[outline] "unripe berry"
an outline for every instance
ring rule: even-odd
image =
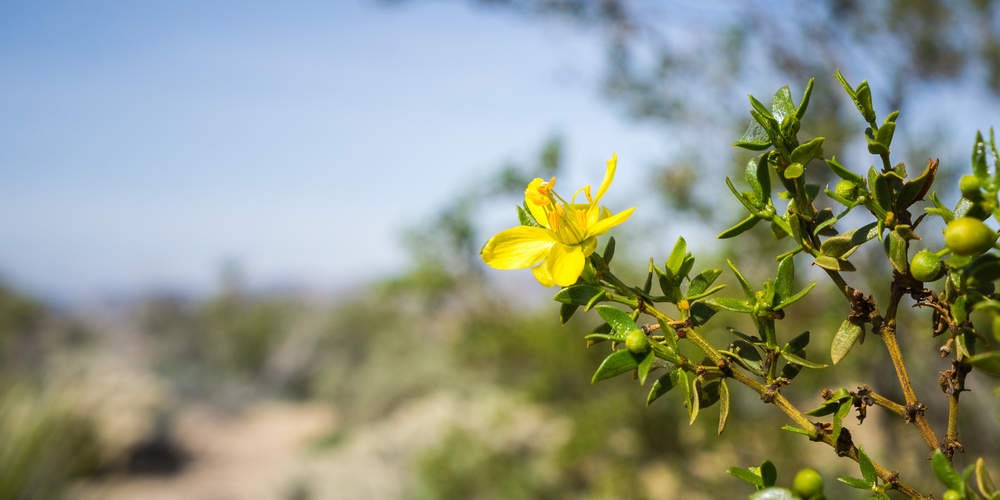
[[[835,188],[835,192],[840,196],[848,200],[853,201],[856,197],[857,189],[856,191],[857,185],[853,182],[847,179],[839,181]]]
[[[808,500],[821,495],[824,487],[822,478],[818,472],[812,469],[802,469],[796,475],[793,481],[792,492],[805,500]]]
[[[911,275],[916,279],[922,282],[930,282],[939,279],[942,275],[941,271],[943,267],[939,257],[928,250],[924,249],[916,254],[911,261],[910,266]]]
[[[945,243],[954,254],[960,256],[975,256],[983,253],[990,249],[997,240],[997,233],[980,220],[972,217],[962,217],[950,223],[944,231],[944,237]]]
[[[961,178],[959,185],[960,190],[963,196],[971,200],[979,200],[982,196],[980,190],[980,181],[975,175],[966,175]]]
[[[957,491],[949,489],[944,493],[943,500],[962,500],[962,495]]]
[[[648,343],[647,338],[644,332],[640,330],[633,330],[627,335],[625,344],[629,351],[636,354],[642,354],[647,353],[650,347]]]

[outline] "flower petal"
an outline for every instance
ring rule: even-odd
[[[544,286],[548,287],[552,287],[556,285],[551,276],[545,264],[544,263],[537,266],[531,268],[531,270],[537,280]]]
[[[536,221],[539,224],[543,227],[549,227],[547,216],[542,206],[536,204],[531,201],[530,197],[526,195],[525,200],[525,204],[529,211]],[[545,181],[543,179],[537,178],[530,182],[525,193],[537,191],[538,187]]]
[[[607,232],[610,228],[622,223],[630,217],[636,208],[634,207],[616,215],[604,218],[588,229],[588,236],[600,236]]]
[[[555,283],[564,287],[572,285],[577,281],[584,268],[585,258],[582,245],[565,245],[556,243],[552,248],[544,264]]]
[[[552,231],[544,228],[527,226],[520,226],[499,232],[483,248],[481,256],[486,264],[498,269],[519,269],[531,267],[542,261],[548,254],[555,241]]]
[[[616,171],[617,159],[617,155],[613,154],[612,160],[607,161],[607,169],[604,178],[596,195],[591,203],[593,205],[597,205],[599,201],[608,189],[613,180]]]

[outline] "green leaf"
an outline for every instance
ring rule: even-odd
[[[726,327],[730,332],[744,340],[749,343],[754,344],[761,344],[762,340],[755,336],[750,336],[736,330],[730,327]]]
[[[700,395],[700,392],[697,387],[701,378],[697,378],[692,381],[692,387],[689,393],[690,400],[688,409],[690,417],[689,425],[693,425],[699,413],[701,407],[699,399]]]
[[[719,380],[715,380],[705,383],[698,379],[697,382],[696,387],[698,387],[698,400],[700,409],[709,408],[721,400],[721,384]]]
[[[794,427],[786,424],[781,429],[792,432],[800,434],[805,435],[813,439],[814,439],[818,436],[813,432],[812,432]]]
[[[849,261],[826,256],[819,256],[814,260],[814,264],[822,268],[834,271],[840,271],[849,272],[857,270]]]
[[[936,208],[925,208],[925,211],[932,215],[940,216],[944,220],[945,224],[950,224],[955,219],[955,215],[952,210],[943,205],[938,199],[935,192],[931,192],[930,198]]]
[[[796,354],[804,349],[808,344],[810,340],[810,332],[807,331],[797,336],[787,343],[785,345],[782,350],[792,354]]]
[[[637,373],[640,385],[644,385],[644,383],[652,367],[655,356],[654,352],[651,349],[645,356],[638,364],[637,369],[638,367]]]
[[[868,177],[869,185],[869,190],[873,198],[880,207],[887,212],[891,209],[891,195],[888,184],[879,173],[875,169],[873,165],[869,171]]]
[[[930,162],[921,175],[914,179],[905,182],[896,195],[895,205],[900,210],[905,209],[912,205],[916,201],[922,199],[932,185],[934,181],[938,167],[938,162]]]
[[[852,235],[845,233],[844,235],[828,238],[822,242],[820,249],[822,254],[837,259],[844,255],[855,246],[852,241]]]
[[[768,487],[749,496],[749,500],[797,500],[790,490],[784,488],[774,487]]]
[[[850,477],[841,477],[837,480],[852,487],[865,490],[872,490],[875,486],[861,479]]]
[[[515,205],[520,225],[522,226],[541,227],[535,220],[533,216],[526,210],[519,206]]]
[[[678,352],[678,347],[676,343],[675,335],[676,333],[674,329],[668,325],[666,321],[658,318],[658,323],[661,328],[661,333],[663,336],[667,346],[674,352]]]
[[[771,145],[769,141],[751,141],[742,139],[733,143],[732,146],[738,147],[752,151],[762,151],[768,149]],[[763,130],[756,121],[752,121],[749,129],[744,133],[744,137],[751,135],[757,131],[763,132]]]
[[[751,214],[751,215],[739,223],[720,234],[719,233],[718,239],[728,239],[739,235],[754,227],[759,222],[763,219],[755,215]]]
[[[725,379],[724,378],[720,380],[719,392],[720,398],[720,418],[718,430],[718,434],[721,435],[725,428],[727,423],[730,409],[730,400],[728,387]]]
[[[568,305],[585,306],[597,295],[604,295],[606,291],[584,284],[578,284],[563,289],[556,293],[552,300]]]
[[[870,459],[861,447],[859,447],[858,454],[858,462],[862,475],[866,482],[873,485],[877,485],[878,478],[876,470]]]
[[[721,351],[719,352],[735,360],[741,366],[759,376],[763,375],[762,359],[759,353],[753,345],[746,341],[742,340],[736,340],[730,346],[730,351]]]
[[[777,470],[773,463],[769,460],[764,460],[761,464],[759,470],[765,487],[775,486],[777,477]]]
[[[560,322],[564,326],[573,315],[579,307],[578,305],[570,304],[561,304],[560,311]]]
[[[781,355],[783,357],[790,363],[800,366],[813,369],[820,369],[828,367],[828,365],[808,361],[794,354],[783,351],[782,350]]]
[[[691,307],[690,311],[691,315],[690,317],[694,326],[701,326],[707,323],[719,310],[719,306],[708,304],[703,301],[699,301],[690,305]]]
[[[908,267],[907,254],[907,243],[905,238],[900,234],[898,230],[894,230],[889,232],[887,237],[883,241],[884,250],[890,261],[894,269],[901,274],[905,274]]]
[[[779,262],[775,283],[775,292],[779,301],[791,296],[795,273],[793,257],[790,254]]]
[[[709,269],[701,272],[691,280],[687,290],[687,297],[689,298],[703,293],[711,286],[722,273],[722,269]]]
[[[705,297],[709,296],[721,290],[727,286],[724,283],[723,285],[719,285],[711,289],[698,294],[693,295],[689,295],[686,299],[690,302],[701,299]]]
[[[881,155],[889,153],[887,146],[879,142],[875,136],[873,131],[870,127],[865,129],[864,136],[868,144],[867,148],[870,153],[874,155]]]
[[[932,467],[939,480],[948,488],[960,492],[964,497],[965,489],[965,483],[947,459],[940,449],[936,449],[932,455]]]
[[[675,277],[682,277],[680,271],[686,255],[686,243],[683,237],[680,236],[674,247],[665,264],[666,268],[668,268]]]
[[[592,384],[604,380],[626,373],[638,368],[640,362],[643,358],[642,355],[636,355],[626,349],[624,350],[615,351],[604,360],[595,373],[592,379]]]
[[[995,375],[1000,375],[1000,351],[992,351],[976,354],[970,357],[969,357],[967,361],[977,368],[987,373]]]
[[[760,488],[763,488],[763,481],[760,475],[738,467],[731,467],[725,472],[735,477]]]
[[[738,270],[735,266],[731,261],[727,259],[728,264],[734,273],[737,277],[746,296],[748,301],[752,302],[756,302],[756,295],[748,282]]]
[[[654,271],[657,275],[660,287],[667,301],[676,304],[683,298],[679,287],[679,282],[669,268],[665,267],[665,272],[654,266]]]
[[[758,198],[763,200],[770,196],[771,187],[769,173],[767,169],[766,162],[761,166],[754,160],[750,158],[745,170],[745,177],[748,183],[751,187]]]
[[[851,399],[846,399],[841,402],[839,407],[834,414],[833,421],[833,428],[831,434],[833,441],[836,442],[839,438],[842,428],[842,422],[844,418],[846,418],[854,404]]]
[[[976,137],[971,157],[972,169],[975,176],[984,181],[988,179],[988,168],[986,160],[986,145],[983,139],[981,132],[977,131]]]
[[[606,264],[610,264],[614,256],[616,246],[616,242],[614,237],[610,237],[607,243],[604,251],[603,258]]]
[[[805,288],[796,294],[783,300],[773,307],[774,310],[779,310],[783,309],[800,300],[810,291],[818,284],[814,281]]]
[[[724,297],[714,297],[701,302],[734,312],[745,313],[753,313],[755,310],[753,306],[749,305],[746,301]]]
[[[834,338],[831,349],[831,355],[833,363],[836,364],[844,358],[864,331],[864,325],[852,323],[848,320],[844,320]]]
[[[761,116],[769,118],[773,120],[775,118],[767,107],[752,95],[748,95],[752,106]],[[753,111],[750,112],[753,113]]]
[[[622,336],[626,336],[631,332],[639,329],[629,314],[613,306],[607,305],[600,305],[595,307],[598,313],[613,329],[617,333]]]
[[[792,163],[784,170],[783,175],[785,179],[794,179],[800,177],[804,174],[804,165],[800,163]]]
[[[818,407],[812,410],[805,412],[806,415],[813,416],[823,416],[835,413],[840,407],[841,401],[839,400],[833,399],[826,401]]]
[[[871,93],[868,82],[864,79],[855,90],[855,103],[857,107],[866,121],[871,123],[876,121],[876,115],[873,109]]]
[[[856,94],[854,89],[846,80],[841,73],[839,67],[834,75],[833,75],[841,84],[852,100],[856,100]]]
[[[977,257],[964,269],[963,274],[970,286],[982,286],[990,283],[1000,278],[1000,255],[992,253],[987,253]]]
[[[681,382],[681,378],[679,372],[682,370],[678,369],[669,372],[658,379],[652,384],[651,389],[648,396],[646,405],[648,406],[654,401],[671,390]]]
[[[876,136],[876,141],[888,149],[891,145],[891,143],[893,136],[895,127],[895,123],[891,122],[885,122],[879,129]]]
[[[811,78],[808,83],[806,88],[801,102],[797,109],[796,114],[799,119],[803,117],[808,106],[813,88],[814,78]]]
[[[811,159],[823,159],[823,154],[822,145],[824,141],[824,137],[819,137],[800,145],[793,150],[791,154],[790,162],[804,165],[808,164]]]
[[[997,490],[987,470],[986,471],[984,459],[980,457],[976,460],[975,469],[977,480],[977,485],[980,490],[987,499],[991,498]]]
[[[774,118],[778,121],[782,121],[784,117],[796,114],[796,109],[792,101],[789,87],[786,85],[778,90],[773,96],[771,105]]]
[[[847,169],[839,164],[834,157],[825,161],[829,167],[836,175],[842,179],[848,180],[859,186],[863,186],[865,182],[863,177]]]
[[[693,406],[692,402],[691,387],[688,375],[682,370],[677,370],[678,376],[677,385],[681,387],[684,392],[684,403],[687,407],[690,415]]]

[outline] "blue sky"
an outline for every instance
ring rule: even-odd
[[[213,289],[222,262],[239,261],[253,286],[297,284],[335,289],[398,270],[406,261],[398,239],[402,230],[434,212],[458,189],[507,160],[530,159],[545,138],[556,132],[566,138],[571,176],[596,183],[611,152],[620,155],[619,181],[626,186],[642,182],[645,163],[663,156],[665,143],[653,130],[629,123],[602,100],[596,90],[603,52],[595,38],[561,27],[483,12],[458,2],[426,2],[387,8],[370,1],[349,0],[334,2],[265,3],[261,2],[6,2],[0,5],[0,243],[0,275],[16,285],[43,296],[66,299],[167,288],[196,293]]]

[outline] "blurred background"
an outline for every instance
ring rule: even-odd
[[[557,305],[526,271],[499,273],[482,265],[477,252],[492,233],[517,224],[514,208],[530,178],[557,175],[563,188],[600,183],[606,160],[618,153],[618,176],[605,201],[613,211],[639,207],[629,223],[615,229],[619,275],[642,281],[650,256],[661,262],[681,234],[699,259],[695,269],[721,268],[729,257],[757,284],[774,275],[774,264],[756,257],[788,250],[762,225],[733,242],[714,238],[744,215],[723,183],[724,175],[740,177],[750,153],[730,147],[749,124],[749,92],[764,101],[786,84],[797,103],[809,78],[817,78],[801,136],[826,136],[825,151],[856,172],[869,168],[861,118],[831,75],[839,67],[852,84],[869,79],[879,117],[901,110],[892,156],[919,173],[928,158],[941,158],[937,194],[953,206],[976,132],[1000,123],[1000,9],[990,0],[849,1],[419,0],[224,2],[3,2],[0,12],[0,499],[396,499],[743,498],[751,491],[724,470],[774,460],[784,483],[803,465],[824,473],[830,498],[863,498],[833,483],[836,476],[858,474],[854,464],[779,428],[787,421],[748,390],[734,388],[732,417],[723,438],[715,438],[715,408],[690,427],[676,393],[643,407],[647,390],[622,377],[591,386],[588,380],[608,350],[582,339],[601,320],[581,313],[560,327]],[[896,401],[903,398],[881,343],[870,340],[842,362],[782,391],[803,410],[818,406],[820,388],[867,384]],[[940,493],[928,475],[918,434],[875,407],[862,425],[845,424],[873,458],[892,467],[918,489]],[[797,280],[821,284],[781,322],[781,339],[812,330],[811,359],[827,360],[829,342],[848,310],[828,281],[801,259]],[[1000,473],[997,381],[976,373],[963,400],[961,467],[981,456]],[[940,428],[948,413],[936,381],[948,364],[937,357],[926,311],[913,310],[899,339],[932,422]],[[847,276],[853,286],[885,298],[889,271],[880,248],[871,244],[851,260],[876,271]],[[724,327],[753,328],[721,313],[704,334],[720,347],[733,340]],[[837,224],[841,232],[868,222],[861,213]],[[814,164],[814,183],[833,180]],[[918,246],[940,247],[933,235]]]

